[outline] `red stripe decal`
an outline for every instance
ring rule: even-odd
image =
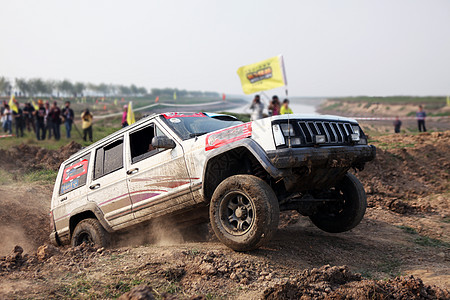
[[[216,132],[207,135],[206,140],[206,145],[205,150],[207,151],[218,148],[222,146],[245,138],[251,136],[252,130],[251,122],[232,127]]]

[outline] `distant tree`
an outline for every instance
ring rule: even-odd
[[[100,93],[105,97],[109,94],[109,90],[110,90],[108,85],[104,83],[100,83],[102,84],[99,84],[97,88],[99,93]]]
[[[30,87],[31,92],[30,92],[33,96],[37,95],[40,96],[47,95],[51,95],[52,90],[43,79],[39,78],[33,78],[28,81],[28,83]]]
[[[138,93],[138,89],[136,85],[132,84],[130,87],[131,94],[133,95],[137,95]]]
[[[29,83],[26,79],[20,78],[15,78],[15,85],[18,90],[25,96],[32,93],[32,91],[31,87]]]
[[[77,96],[83,96],[83,93],[86,87],[84,83],[80,82],[78,82],[74,84],[73,89],[73,95],[76,99]]]
[[[148,94],[148,92],[146,88],[144,87],[139,87],[138,90],[138,94],[143,96]]]
[[[127,96],[131,94],[131,90],[128,86],[120,85],[119,88],[119,94],[122,96]]]
[[[9,80],[4,77],[0,77],[0,94],[4,94],[7,95],[11,88],[11,85]]]
[[[152,88],[151,90],[151,94],[156,97],[157,96],[161,96],[162,92],[161,94],[161,89],[157,88]]]

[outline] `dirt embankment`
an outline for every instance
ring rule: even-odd
[[[49,230],[49,220],[48,216],[50,208],[50,201],[53,189],[53,184],[45,182],[23,182],[23,175],[32,171],[47,170],[57,171],[61,162],[80,149],[82,145],[72,142],[57,150],[49,150],[39,147],[22,144],[6,150],[0,149],[0,167],[6,174],[10,174],[13,179],[13,183],[6,185],[0,185],[0,255],[3,255],[9,251],[17,244],[22,245],[27,252],[32,252],[36,250],[38,246],[48,242]]]
[[[0,148],[0,167],[5,170],[12,172],[23,173],[34,170],[40,170],[44,169],[57,170],[62,162],[81,149],[81,145],[73,141],[57,150],[50,150],[35,146],[32,146],[24,144],[19,145],[6,150]]]
[[[131,246],[108,250],[85,247],[55,249],[51,246],[37,247],[48,241],[48,212],[53,185],[38,183],[20,184],[20,175],[32,168],[37,169],[48,168],[56,170],[61,162],[77,149],[77,145],[69,145],[56,152],[25,146],[0,152],[0,166],[18,176],[12,184],[0,185],[0,237],[2,244],[0,255],[0,298],[112,298],[120,296],[136,286],[148,286],[147,291],[158,298],[172,299],[176,297],[183,299],[191,297],[242,299],[386,299],[448,299],[450,284],[450,212],[449,203],[450,131],[437,133],[416,135],[395,135],[376,137],[374,143],[378,148],[377,158],[366,166],[365,171],[356,173],[367,190],[369,207],[361,224],[351,231],[340,234],[329,234],[319,230],[306,218],[295,212],[282,213],[282,222],[274,239],[266,247],[247,253],[237,253],[214,240],[199,240],[181,243],[182,238],[159,245]],[[140,236],[148,233],[139,231]]]
[[[371,117],[378,116],[391,117],[400,116],[398,117],[415,116],[419,104],[395,103],[371,103],[359,101],[349,101],[327,100],[320,105],[319,111],[322,113],[331,114],[329,113],[347,116],[354,116]],[[433,104],[427,106],[425,103],[424,108],[428,115],[448,113],[450,112],[450,106],[445,106]]]

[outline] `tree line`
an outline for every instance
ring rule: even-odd
[[[29,79],[19,78],[15,78],[14,83],[5,77],[0,77],[0,95],[8,96],[13,92],[17,92],[19,96],[28,97],[26,96],[37,97],[56,96],[60,97],[69,96],[77,97],[90,96],[101,96],[105,97],[112,96],[168,96],[172,97],[175,94],[180,97],[219,97],[219,93],[215,92],[191,91],[181,90],[174,88],[151,88],[151,95],[145,87],[139,87],[133,84],[129,86],[117,84],[110,84],[102,83],[98,84],[78,82],[72,82],[66,79],[62,80],[47,80],[40,78],[33,78]]]

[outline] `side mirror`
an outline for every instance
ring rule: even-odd
[[[171,149],[175,148],[176,147],[176,143],[171,139],[165,136],[154,136],[152,140],[152,146],[156,148]]]

